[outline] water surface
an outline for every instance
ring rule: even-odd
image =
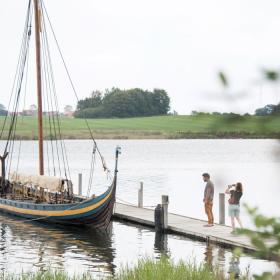
[[[252,206],[258,206],[264,214],[279,216],[278,204],[280,193],[278,178],[280,163],[280,146],[277,140],[103,140],[98,142],[108,166],[113,170],[114,166],[114,150],[117,144],[122,147],[119,165],[117,198],[132,203],[137,203],[137,193],[140,181],[144,181],[144,205],[153,206],[160,202],[161,194],[168,194],[170,198],[169,210],[172,212],[198,218],[205,218],[202,200],[204,185],[201,178],[202,172],[210,172],[215,186],[216,193],[214,203],[215,218],[218,219],[218,193],[224,191],[226,185],[240,181],[244,184],[244,196],[241,200]],[[71,273],[90,270],[95,276],[113,275],[125,263],[132,265],[140,257],[150,256],[158,258],[163,253],[176,260],[181,259],[187,260],[192,257],[212,265],[219,264],[226,272],[236,264],[243,272],[248,266],[253,273],[276,269],[273,263],[244,256],[234,263],[231,251],[211,245],[172,235],[164,236],[157,235],[150,229],[114,222],[110,231],[101,235],[91,231],[47,226],[37,223],[27,223],[1,214],[0,219],[0,270],[11,271],[45,269],[49,266],[59,268],[64,268]],[[93,143],[89,140],[66,140],[66,145],[71,176],[77,190],[77,174],[81,172],[83,176],[83,194],[87,195],[89,174]],[[10,170],[16,169],[20,149],[19,172],[37,172],[37,145],[35,141],[22,142],[21,149],[18,142],[14,147],[14,159]],[[110,178],[107,178],[97,160],[90,194],[101,194],[110,183]],[[243,209],[242,215],[245,225],[252,226]],[[53,171],[53,166],[46,164],[46,173]],[[59,175],[59,169],[57,165],[55,170]],[[0,150],[5,145],[0,142]]]
[[[18,273],[29,271],[45,270],[49,268],[60,269],[64,269],[70,274],[86,272],[90,272],[97,277],[102,277],[116,274],[122,266],[126,265],[133,266],[139,258],[143,258],[147,257],[158,258],[162,255],[168,256],[176,261],[180,259],[187,261],[195,259],[199,262],[205,262],[213,267],[217,265],[227,273],[233,266],[242,271],[246,271],[249,267],[251,272],[259,273],[265,270],[275,271],[276,267],[274,263],[263,260],[258,260],[251,257],[242,257],[238,259],[234,258],[230,250],[181,237],[173,235],[161,235],[156,233],[152,230],[139,226],[117,222],[113,222],[110,228],[105,232],[98,233],[92,230],[77,228],[71,228],[47,225],[38,222],[26,223],[10,216],[0,215],[0,271]]]

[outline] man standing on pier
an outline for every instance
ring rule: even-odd
[[[205,206],[205,212],[208,218],[208,224],[205,225],[205,227],[212,227],[214,224],[214,218],[212,210],[213,205],[214,191],[214,185],[210,179],[210,175],[207,173],[203,173],[202,175],[204,183],[205,181],[206,183],[206,184],[204,192],[204,197],[203,201]]]

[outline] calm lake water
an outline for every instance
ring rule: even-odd
[[[160,202],[161,194],[168,194],[170,198],[169,211],[197,218],[205,218],[202,201],[204,185],[201,178],[202,172],[209,172],[215,184],[216,191],[214,213],[218,220],[218,193],[224,191],[226,185],[240,181],[244,184],[244,194],[243,201],[252,206],[258,206],[263,214],[279,216],[279,203],[280,191],[278,175],[280,170],[280,143],[275,140],[102,140],[97,142],[109,166],[113,171],[115,146],[119,144],[122,148],[119,165],[119,175],[117,195],[118,199],[136,204],[139,181],[144,181],[144,205],[153,206]],[[122,264],[133,264],[140,257],[149,256],[158,257],[162,254],[167,254],[175,260],[182,258],[186,260],[194,256],[197,260],[219,265],[227,271],[238,264],[233,265],[231,252],[215,246],[207,246],[203,243],[171,235],[158,237],[152,230],[125,224],[114,222],[110,232],[101,235],[90,231],[46,226],[38,223],[25,223],[8,216],[0,216],[0,270],[13,271],[44,269],[49,266],[60,268],[64,267],[70,272],[91,271],[97,276],[116,273]],[[83,173],[83,192],[87,194],[91,155],[93,146],[91,141],[85,140],[65,141],[73,183],[77,183],[77,173]],[[14,149],[15,155],[11,169],[16,169],[18,158],[17,156],[20,148],[19,172],[37,172],[37,147],[35,142],[29,141],[21,144],[16,143]],[[249,265],[251,272],[256,273],[267,269],[274,270],[274,263],[242,256],[239,261],[239,267],[243,272]],[[101,194],[110,182],[103,173],[99,162],[97,162],[91,193]],[[243,211],[242,216],[246,226],[251,226],[250,220]],[[0,142],[1,153],[5,142]],[[46,163],[46,170],[53,168]]]
[[[132,266],[138,259],[147,257],[158,258],[162,255],[168,256],[175,261],[182,259],[187,261],[195,259],[199,262],[205,262],[212,266],[218,265],[223,269],[226,275],[231,270],[239,270],[245,272],[248,268],[251,272],[260,273],[267,270],[276,271],[276,266],[274,263],[245,256],[238,259],[234,259],[231,251],[223,248],[212,245],[207,245],[203,242],[196,241],[172,235],[158,235],[152,230],[145,228],[117,222],[113,222],[111,227],[107,233],[98,233],[81,228],[72,229],[56,226],[56,227],[33,222],[34,223],[25,223],[10,216],[6,216],[0,215],[0,270],[6,272],[20,273],[23,271],[29,271],[44,270],[50,267],[57,269],[65,269],[68,273],[72,274],[84,272],[89,272],[98,278],[114,274],[125,264]]]

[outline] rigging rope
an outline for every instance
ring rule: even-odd
[[[75,95],[77,102],[79,101],[78,95],[73,82],[72,80],[68,69],[64,58],[59,44],[52,25],[48,14],[43,0],[42,1],[42,6],[44,10],[49,24],[55,41],[57,47],[67,75],[70,82],[70,84]],[[107,167],[103,156],[102,155],[97,145],[96,141],[94,137],[91,129],[88,122],[84,114],[84,118],[83,118],[90,133],[92,139],[96,147],[98,153],[100,157],[104,170],[110,172]]]
[[[43,33],[44,35],[45,51],[45,55],[47,63],[46,64],[48,76],[48,79],[49,87],[52,91],[54,96],[54,100],[50,97],[51,104],[52,110],[54,113],[52,116],[53,124],[53,128],[55,133],[55,137],[57,140],[57,135],[58,135],[60,142],[59,140],[60,145],[63,164],[65,177],[71,179],[70,174],[69,162],[67,156],[66,147],[65,142],[62,136],[61,129],[61,122],[59,114],[59,110],[57,93],[55,83],[54,75],[49,47],[47,30],[45,21],[45,17],[43,15],[42,19],[42,23],[44,31]],[[41,2],[41,7],[43,6],[43,2]],[[58,155],[59,157],[58,146],[57,148]],[[53,105],[53,103],[55,107],[55,111]],[[68,171],[68,176],[67,174]]]
[[[7,109],[7,113],[5,117],[3,125],[1,130],[0,139],[2,139],[3,133],[6,126],[7,121],[9,113],[10,106],[12,102],[14,94],[14,90],[16,83],[20,66],[21,58],[24,46],[24,40],[26,35],[25,30],[25,28],[22,37],[22,42],[19,53],[18,61],[14,78],[11,92],[9,100]],[[25,27],[29,20],[29,16],[31,5],[31,0],[29,0],[28,8],[27,9]]]
[[[44,120],[46,125],[47,120],[49,124],[44,126],[49,130],[51,150],[47,141],[47,150],[46,150],[48,165],[48,171],[50,175],[50,163],[52,159],[54,177],[56,174],[57,161],[60,177],[64,171],[65,179],[71,178],[68,157],[67,159],[66,146],[61,131],[61,121],[59,113],[58,100],[50,51],[46,23],[46,17],[61,58],[64,67],[77,101],[79,101],[78,96],[63,56],[47,12],[43,0],[39,0],[39,4],[42,12],[41,17],[41,35],[40,37],[42,49],[41,63],[42,67],[42,91],[47,116]],[[7,141],[4,149],[4,153],[9,152],[7,160],[6,171],[10,174],[13,163],[13,154],[15,146],[16,134],[20,103],[20,98],[22,94],[25,75],[26,75],[24,91],[24,100],[23,111],[25,107],[25,101],[27,89],[27,83],[28,63],[30,46],[31,26],[33,10],[31,4],[32,0],[29,0],[19,57],[8,107],[8,112],[13,112],[12,114],[8,131]],[[107,179],[112,177],[94,137],[87,119],[83,118],[89,131],[94,144],[91,162],[89,182],[87,196],[91,191],[96,160],[96,151],[100,159],[104,170],[107,174]],[[20,157],[22,148],[20,139],[16,163],[16,172],[18,172]],[[2,138],[5,128],[8,123],[8,113],[4,120],[4,124],[0,133],[0,139]],[[63,161],[63,171],[61,165],[60,161]],[[49,153],[53,154],[50,159]]]
[[[8,131],[8,135],[4,151],[4,154],[9,151],[10,155],[8,158],[8,164],[5,171],[10,170],[12,163],[14,146],[14,142],[16,137],[15,131],[16,132],[17,123],[18,115],[19,103],[24,75],[26,67],[26,63],[28,56],[29,50],[30,36],[30,32],[29,28],[31,19],[31,0],[30,0],[28,6],[26,19],[21,48],[18,65],[16,72],[15,81],[14,79],[13,91],[15,88],[15,97],[13,106],[12,110],[12,114],[11,123]],[[6,120],[2,129],[1,138],[6,123]],[[10,95],[13,96],[13,93]]]
[[[60,177],[61,175],[60,157],[59,154],[59,146],[57,140],[57,132],[55,120],[54,116],[55,112],[55,107],[54,109],[53,102],[51,92],[52,88],[51,84],[50,69],[50,64],[47,51],[48,46],[47,45],[47,41],[45,32],[44,20],[44,18],[42,15],[42,25],[44,32],[42,32],[43,36],[42,37],[42,43],[43,50],[42,54],[44,59],[44,63],[42,66],[42,71],[44,74],[45,78],[44,83],[45,81],[44,85],[46,88],[46,92],[48,111],[48,117],[50,130],[51,134],[52,154],[53,164],[54,176],[56,176],[55,161],[55,155],[56,153],[57,158],[59,173]],[[52,130],[54,133],[54,137],[56,152],[55,154],[54,152]]]
[[[26,69],[25,82],[24,93],[23,106],[22,111],[26,110],[25,109],[26,97],[27,91],[28,77],[27,72],[28,74],[29,64],[29,50],[28,52],[26,64]],[[18,152],[18,156],[16,168],[16,173],[18,173],[19,164],[20,160],[21,153],[22,141],[22,137],[20,137],[19,148]],[[29,27],[28,34],[29,38],[31,35],[31,25]],[[23,118],[24,120],[23,113],[21,119],[21,124],[23,124],[24,123]],[[30,18],[32,18],[32,9],[31,12]]]
[[[56,171],[54,151],[53,136],[53,130],[54,128],[52,126],[51,112],[53,112],[53,108],[51,100],[51,97],[49,97],[49,91],[51,90],[48,90],[49,84],[45,83],[44,82],[44,87],[46,87],[45,91],[43,91],[44,96],[46,95],[46,101],[48,102],[44,102],[47,104],[47,109],[48,115],[47,113],[49,128],[50,142],[51,146],[51,150],[53,169],[53,175],[56,176]],[[43,71],[45,77],[45,81],[47,81],[47,75],[46,71]],[[43,56],[45,60],[45,55],[43,55]],[[47,94],[45,94],[44,94],[46,90]],[[50,107],[50,103],[51,101],[51,109]],[[48,150],[47,153],[48,155]],[[50,101],[49,100],[50,98]],[[48,147],[48,144],[47,145]],[[50,175],[50,172],[49,173]]]
[[[92,156],[91,162],[90,175],[89,180],[87,194],[87,196],[88,198],[91,191],[93,178],[95,164],[96,156],[96,146],[93,147]]]

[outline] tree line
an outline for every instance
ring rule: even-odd
[[[261,108],[256,109],[255,114],[258,116],[266,116],[270,115],[274,116],[276,115],[280,115],[280,104],[275,105],[273,104],[267,104],[267,105]]]
[[[279,116],[280,114],[280,103],[276,105],[274,104],[268,104],[263,107],[256,109],[253,115],[258,116]],[[193,116],[203,116],[212,115],[228,117],[248,116],[250,116],[250,114],[249,113],[245,113],[242,115],[237,113],[229,112],[231,113],[223,112],[214,112],[210,113],[208,112],[204,112],[192,111],[191,114]]]
[[[96,91],[92,92],[91,96],[79,101],[77,105],[77,109],[75,113],[75,117],[80,118],[114,118],[136,117],[147,116],[166,115],[170,109],[170,99],[166,91],[162,89],[155,89],[152,91],[145,90],[138,88],[126,89],[113,88],[104,92]]]
[[[6,116],[8,112],[7,111],[5,108],[6,107],[2,104],[0,104],[0,116]]]

